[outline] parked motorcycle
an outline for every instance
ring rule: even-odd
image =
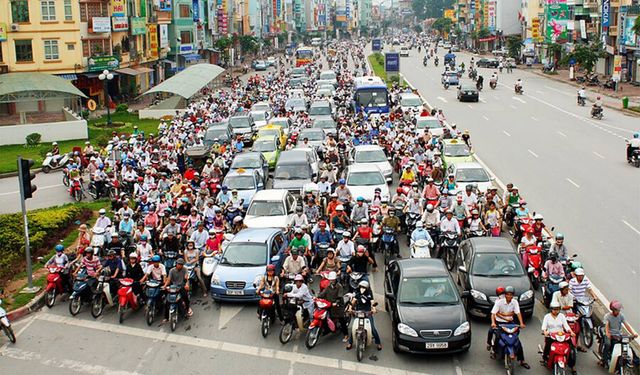
[[[118,302],[119,300],[118,309],[119,323],[122,323],[124,321],[124,317],[128,309],[137,310],[139,307],[139,302],[138,297],[135,293],[134,295],[132,286],[134,282],[134,280],[130,278],[124,278],[119,280],[121,286],[118,291]]]
[[[5,310],[1,307],[0,308],[0,325],[2,329],[5,334],[9,339],[11,343],[16,343],[16,337],[14,333],[10,322],[8,318]],[[2,300],[0,298],[0,305],[2,304]]]
[[[60,155],[57,161],[53,161],[57,158],[50,152],[46,154],[46,155],[41,168],[44,173],[49,173],[53,170],[64,168],[71,160],[72,153],[67,153]]]

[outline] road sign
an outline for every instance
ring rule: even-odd
[[[385,54],[385,72],[399,73],[400,71],[400,57],[399,53],[393,52],[389,52]]]
[[[372,42],[372,51],[380,51],[381,49],[381,40],[379,39],[373,39]]]

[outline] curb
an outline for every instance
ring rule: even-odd
[[[15,310],[7,312],[7,316],[10,321],[15,321],[20,319],[40,309],[44,306],[45,302],[45,290],[41,290],[29,303]]]
[[[0,173],[0,179],[8,178],[10,177],[14,177],[18,176],[18,172],[16,171],[14,172]],[[37,168],[32,170],[32,172],[36,174],[40,173],[42,170],[42,168]]]

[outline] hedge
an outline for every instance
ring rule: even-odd
[[[28,216],[31,254],[34,258],[40,250],[47,248],[64,236],[67,228],[83,214],[84,208],[73,205],[29,212]],[[19,273],[24,268],[20,265],[25,261],[24,232],[22,214],[1,214],[0,219],[0,280]]]

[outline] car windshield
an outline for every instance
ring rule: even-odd
[[[288,129],[288,120],[284,119],[279,119],[275,120],[271,120],[269,124],[271,125],[275,125],[280,126],[284,129]]]
[[[324,72],[320,74],[320,80],[333,80],[337,78],[336,73],[332,72]]]
[[[235,189],[240,190],[252,190],[256,188],[254,178],[251,176],[229,176],[224,180],[223,184],[227,186],[231,190]]]
[[[277,165],[275,172],[275,180],[307,180],[311,179],[311,176],[309,168],[302,168],[297,164],[295,165]]]
[[[403,107],[416,107],[422,105],[421,100],[420,98],[414,97],[409,97],[407,98],[402,98],[400,105]]]
[[[335,129],[336,127],[335,121],[332,119],[315,119],[313,123],[313,128],[330,129]]]
[[[431,304],[457,304],[459,301],[453,285],[448,277],[416,277],[412,278],[403,278],[400,288],[398,302],[401,304],[418,304],[422,305]]]
[[[297,99],[291,99],[286,102],[285,107],[288,108],[305,108],[305,102],[303,99],[299,99],[295,98]]]
[[[462,85],[461,87],[460,85],[460,90],[463,91],[475,91],[475,88],[473,86],[467,85]]]
[[[253,243],[230,243],[223,254],[220,264],[229,266],[240,267],[262,266],[267,264],[267,250],[265,244]]]
[[[291,74],[294,75],[306,75],[306,69],[303,67],[293,68]]]
[[[385,180],[380,172],[357,172],[353,173],[350,173],[347,180],[347,185],[356,186],[364,186],[381,185],[385,184]]]
[[[446,144],[444,148],[444,154],[445,156],[454,157],[465,157],[470,155],[470,151],[467,145],[465,144]]]
[[[230,125],[234,128],[245,128],[250,127],[250,122],[249,117],[231,117],[229,120]]]
[[[312,105],[309,110],[309,115],[331,115],[331,109],[329,105],[320,105],[314,106]]]
[[[270,128],[263,128],[259,130],[258,134],[260,137],[267,136],[271,137],[272,136],[279,136],[280,134],[279,130]]]
[[[442,127],[438,119],[420,119],[418,120],[417,121],[417,129],[433,129],[440,128]]]
[[[456,182],[489,182],[490,179],[487,173],[481,168],[463,168],[457,170],[456,177]]]
[[[237,169],[241,168],[254,169],[260,168],[262,167],[260,159],[256,157],[257,158],[240,158],[236,157],[233,161],[231,168],[232,169]]]
[[[206,133],[204,141],[205,141],[205,144],[209,144],[209,145],[213,144],[214,140],[217,139],[221,142],[228,140],[228,134],[227,129],[209,129]]]
[[[376,149],[377,150],[357,151],[355,157],[355,163],[369,163],[386,162],[387,158],[385,154],[382,150]]]
[[[266,113],[262,111],[252,111],[251,113],[251,117],[252,117],[254,121],[265,121],[266,119]]]
[[[322,97],[328,97],[332,96],[332,94],[330,90],[326,89],[319,89],[321,90],[317,90],[316,95]]]
[[[303,131],[298,138],[300,140],[305,139],[303,138],[308,138],[309,141],[320,141],[324,140],[324,132],[320,131]]]
[[[269,104],[263,103],[261,104],[257,104],[253,105],[252,110],[253,111],[269,111],[270,109],[270,108]]]
[[[471,274],[477,276],[492,277],[515,276],[524,276],[524,271],[520,261],[515,253],[477,253],[473,262],[472,269],[470,270]]]
[[[272,152],[276,150],[276,146],[274,141],[271,139],[266,139],[262,140],[258,139],[254,143],[252,147],[252,151],[263,152]]]
[[[285,215],[285,211],[284,207],[283,202],[279,201],[253,201],[249,207],[246,215],[259,216],[280,216]]]

